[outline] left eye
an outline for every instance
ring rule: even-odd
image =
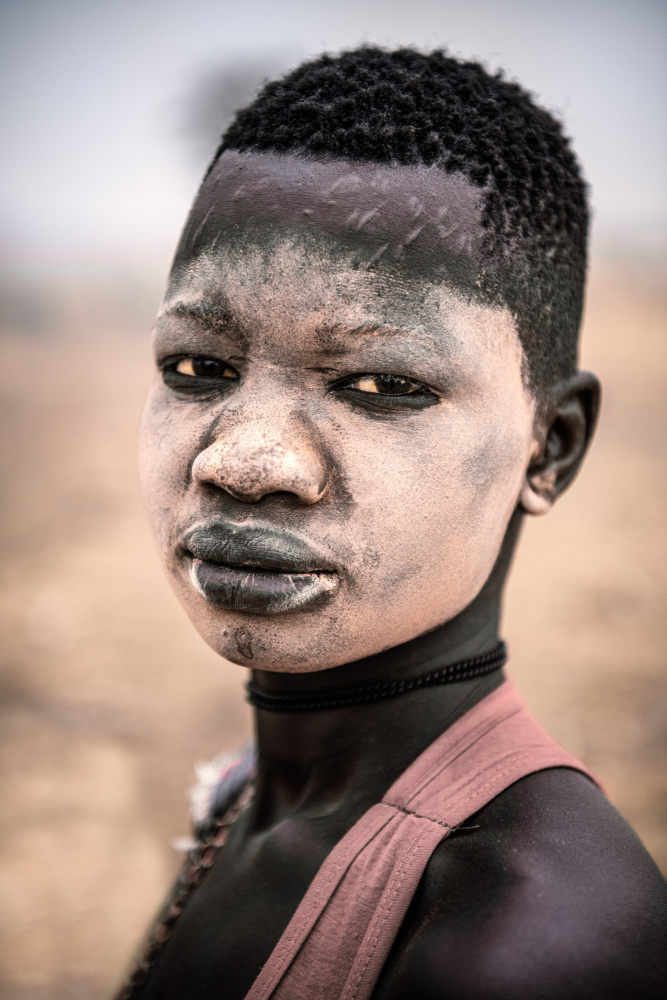
[[[365,393],[396,396],[430,392],[427,387],[416,381],[400,376],[388,374],[365,375],[345,384],[345,388],[352,389]]]
[[[175,366],[174,370],[178,373],[185,376],[214,379],[224,378],[229,379],[235,379],[238,377],[236,371],[224,362],[206,357],[194,356],[181,359]]]

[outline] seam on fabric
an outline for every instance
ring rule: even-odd
[[[381,932],[389,916],[399,890],[410,872],[411,863],[426,837],[426,831],[422,831],[417,839],[413,844],[409,852],[405,854],[400,870],[400,876],[394,880],[391,893],[383,903],[382,911],[376,910],[373,916],[375,920],[372,937],[369,942],[364,964],[358,972],[356,978],[356,984],[348,991],[345,987],[342,996],[343,1000],[348,997],[352,1000],[356,997],[367,968],[376,951]]]
[[[451,832],[453,827],[443,821],[438,820],[431,816],[427,816],[414,811],[396,806],[395,807],[398,811],[406,815],[412,816],[416,818],[426,820],[442,827]]]
[[[356,860],[393,818],[389,815],[344,864],[327,874],[327,878],[319,881],[316,891],[313,888],[324,866],[345,838],[334,847],[321,866],[310,885],[290,922],[254,981],[245,999],[252,997],[256,1000],[268,1000],[279,986],[329,903],[333,895]],[[278,969],[272,969],[268,981],[260,982],[269,964],[280,947],[280,957],[277,963]],[[301,919],[296,923],[297,914]]]
[[[363,965],[356,974],[356,982],[341,994],[342,1000],[354,1000],[357,996],[367,970],[377,950],[382,931],[388,919],[401,887],[410,872],[412,862],[427,836],[428,831],[424,830],[405,855],[394,880],[390,894],[383,901],[382,908],[375,911],[373,920],[374,926]],[[511,766],[495,772],[493,779],[475,787],[465,798],[467,802],[494,785],[496,779],[505,777],[520,769],[527,758],[541,757],[543,762],[549,762],[553,755],[551,750],[536,753],[534,749],[515,757]],[[426,820],[451,832],[452,828],[450,825],[413,811],[396,807],[401,812],[422,820]]]

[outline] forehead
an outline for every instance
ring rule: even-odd
[[[487,305],[478,302],[480,246],[482,237],[480,192],[463,179],[429,168],[395,168],[335,161],[326,163],[279,155],[225,153],[202,189],[184,231],[173,268],[161,326],[162,338],[168,337],[168,317],[188,317],[199,330],[218,331],[244,349],[273,346],[284,357],[304,348],[332,354],[392,343],[395,349],[443,354],[462,363],[485,354],[490,365],[497,353],[507,349],[520,367],[522,354],[511,313],[503,304]]]
[[[163,309],[219,326],[259,334],[276,325],[307,326],[313,330],[332,329],[338,323],[345,328],[392,325],[406,330],[416,328],[422,321],[438,312],[446,299],[453,309],[461,296],[412,275],[358,268],[353,251],[321,233],[278,230],[251,231],[245,230],[242,240],[222,240],[191,259],[188,267],[172,278]]]
[[[334,240],[340,249],[352,253],[351,267],[412,276],[426,280],[444,281],[470,293],[479,290],[485,232],[481,224],[484,193],[459,174],[448,174],[439,167],[397,166],[342,160],[317,160],[282,154],[225,152],[215,164],[194,204],[177,251],[174,267],[176,273],[204,250],[212,251],[220,244],[242,244],[244,240],[257,243],[258,234],[299,233]]]

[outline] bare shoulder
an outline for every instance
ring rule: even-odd
[[[465,998],[469,1000],[563,1000],[611,1000],[630,997],[649,1000],[667,995],[667,884],[632,830],[594,785],[580,773],[563,768],[533,774],[506,790],[465,825],[479,827],[450,836],[434,853],[372,998],[377,1000]]]

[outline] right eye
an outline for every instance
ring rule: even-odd
[[[187,356],[165,364],[163,370],[163,378],[166,384],[176,388],[189,389],[207,389],[216,388],[229,383],[238,379],[238,372],[226,362],[204,356]]]
[[[180,374],[193,377],[218,379],[219,378],[236,379],[238,376],[235,370],[225,363],[211,358],[198,356],[182,358],[175,366],[174,370]]]

